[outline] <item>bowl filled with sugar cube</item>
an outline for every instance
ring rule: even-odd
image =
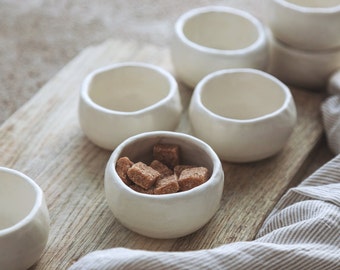
[[[120,144],[113,152],[107,164],[105,172],[105,191],[107,202],[116,219],[127,228],[142,235],[154,238],[175,238],[184,236],[194,232],[209,222],[219,208],[224,182],[224,175],[221,163],[217,155],[208,144],[188,134],[168,131],[153,131],[139,134],[131,137]]]

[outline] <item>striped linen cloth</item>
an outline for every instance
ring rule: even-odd
[[[340,270],[340,146],[340,96],[335,95],[324,101],[321,109],[329,145],[332,150],[338,155],[305,180],[298,186],[289,190],[281,199],[272,212],[267,218],[254,241],[226,244],[214,249],[182,252],[159,252],[121,248],[117,248],[95,251],[86,255],[70,267],[69,270],[83,270],[98,269],[102,270],[131,269],[169,270],[190,269],[275,269],[294,270],[298,269],[325,270]]]

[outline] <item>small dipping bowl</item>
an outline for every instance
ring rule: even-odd
[[[194,91],[189,107],[189,117],[194,135],[206,142],[213,148],[222,160],[233,162],[249,162],[264,159],[278,153],[284,146],[291,134],[297,118],[295,104],[289,88],[279,80],[269,74],[259,70],[251,69],[229,69],[217,71],[208,75],[200,81]]]
[[[133,135],[143,132],[157,130],[175,130],[180,120],[182,108],[177,82],[171,74],[160,67],[151,64],[135,62],[126,62],[112,65],[95,70],[86,77],[84,81],[81,89],[79,105],[79,120],[82,130],[93,143],[105,149],[112,150],[125,139]]]
[[[241,10],[222,6],[207,6],[188,11],[178,18],[175,25],[175,33],[171,48],[172,61],[177,75],[179,79],[189,86],[194,87],[203,77],[212,72],[217,70],[229,68],[254,68],[263,70],[266,69],[268,60],[268,43],[265,28],[258,19],[249,13]]]
[[[7,168],[0,167],[0,269],[13,270],[23,270],[28,268],[38,261],[47,243],[49,231],[49,215],[42,190],[34,181],[25,175],[15,170]]]
[[[340,26],[340,0],[269,0],[267,3],[267,11],[268,25],[272,30],[276,38],[294,48],[306,50],[329,50],[340,46],[340,36],[339,32]]]
[[[315,91],[324,91],[327,87],[328,82],[332,74],[339,70],[340,70],[340,47],[334,49],[315,51],[297,49],[286,44],[269,34],[270,38],[270,62],[268,68],[268,72],[276,77],[286,84]]]
[[[196,231],[208,222],[214,215],[219,207],[224,185],[224,175],[221,163],[218,157],[211,147],[202,141],[192,136],[182,133],[162,131],[154,131],[140,134],[129,138],[120,144],[112,154],[107,164],[105,175],[105,190],[107,202],[115,217],[126,227],[133,231],[145,236],[153,238],[175,238],[187,235]],[[118,159],[125,156],[129,157],[131,161],[135,162],[142,161],[148,164],[152,161],[152,150],[154,145],[159,143],[172,144],[176,144],[180,147],[181,159],[183,164],[200,166],[204,166],[209,170],[210,178],[204,183],[190,190],[170,194],[160,195],[153,195],[140,193],[133,190],[122,182],[116,171],[115,166]]]

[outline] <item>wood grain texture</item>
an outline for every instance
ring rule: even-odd
[[[319,108],[324,94],[292,89],[298,112],[298,123],[288,143],[282,152],[274,157],[259,162],[244,164],[224,163],[225,177],[225,186],[222,203],[218,212],[208,224],[195,233],[179,239],[161,240],[146,238],[130,231],[122,226],[112,215],[105,201],[103,181],[105,167],[111,153],[92,144],[83,134],[79,126],[77,112],[79,93],[82,81],[89,72],[102,66],[121,61],[142,61],[157,64],[173,72],[168,49],[155,46],[117,40],[110,40],[100,45],[88,48],[66,66],[36,94],[33,98],[7,120],[0,128],[0,165],[13,168],[21,171],[34,179],[44,190],[51,218],[51,229],[48,244],[40,260],[32,269],[65,269],[80,257],[91,251],[119,246],[138,249],[179,251],[217,247],[222,244],[253,239],[268,213],[286,190],[300,181],[301,169],[305,169],[310,161],[310,156],[319,145],[323,137]],[[192,90],[181,86],[182,103],[187,107]],[[179,130],[187,133],[188,129],[185,113]]]

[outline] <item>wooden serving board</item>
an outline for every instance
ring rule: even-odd
[[[146,238],[128,230],[115,220],[105,201],[103,181],[105,167],[111,153],[92,144],[84,135],[79,125],[77,111],[79,92],[83,78],[92,70],[115,62],[128,61],[142,61],[159,65],[172,72],[172,68],[168,49],[154,46],[116,40],[110,40],[100,45],[87,48],[66,66],[27,103],[9,118],[0,128],[0,165],[20,170],[35,180],[44,190],[51,218],[51,230],[47,247],[39,262],[31,269],[65,269],[80,257],[92,251],[120,246],[137,249],[179,251],[217,247],[222,244],[253,239],[265,218],[285,191],[300,181],[299,174],[322,137],[322,126],[319,111],[319,107],[324,95],[296,89],[292,89],[298,111],[298,123],[288,143],[283,151],[274,157],[256,163],[238,164],[224,163],[225,175],[225,188],[220,209],[210,222],[200,230],[188,236],[179,239],[161,240]],[[192,91],[181,85],[180,89],[184,106],[188,105]],[[185,114],[179,130],[186,131]]]

